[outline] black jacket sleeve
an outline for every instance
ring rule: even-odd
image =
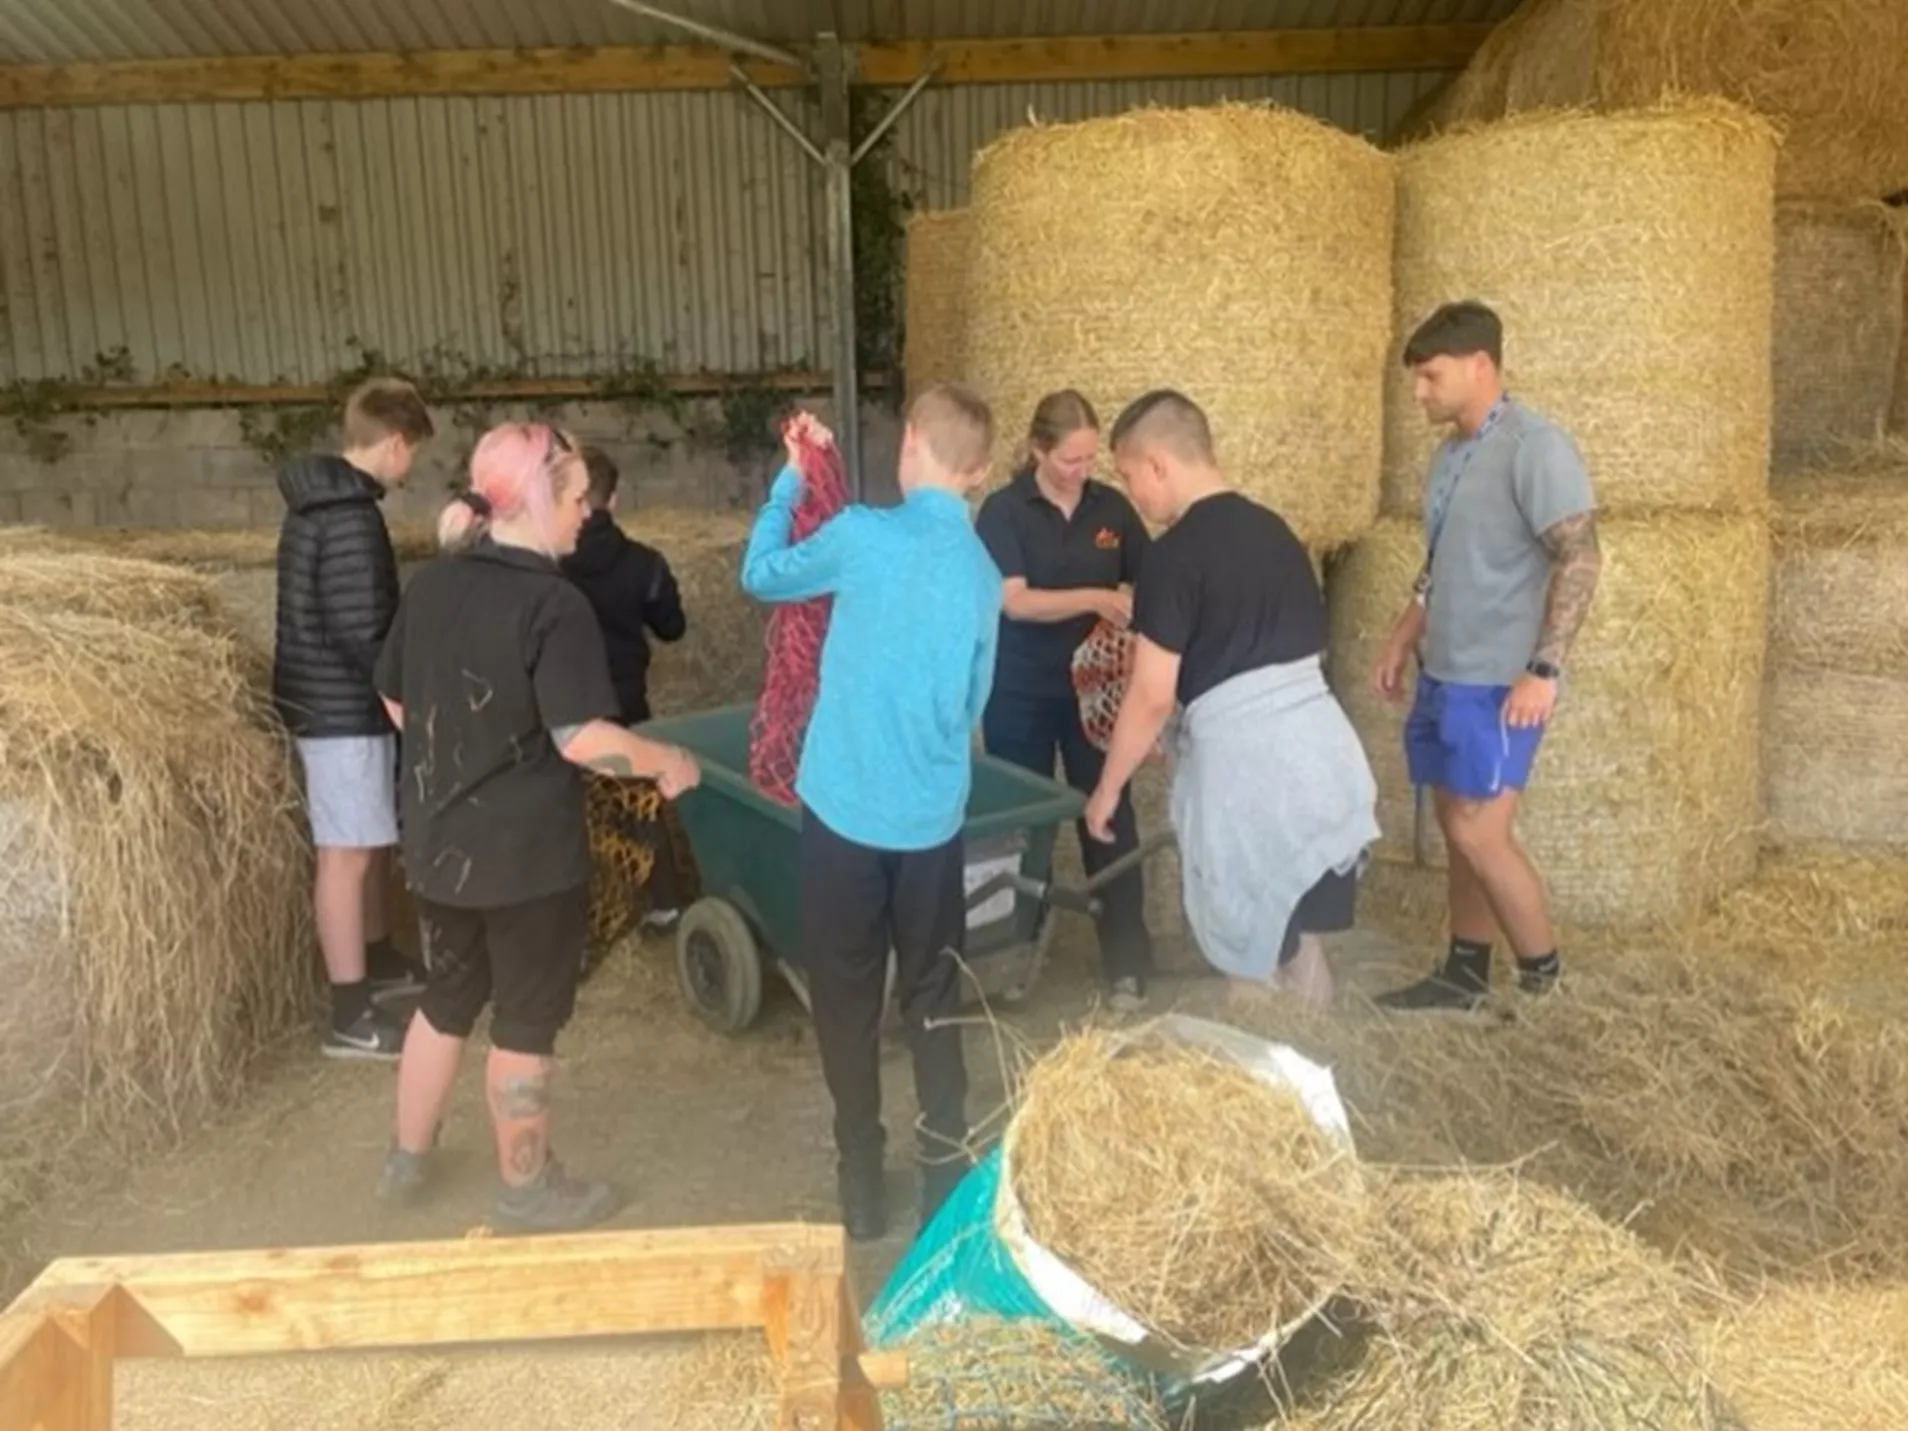
[[[687,623],[677,582],[667,561],[660,553],[651,551],[647,587],[643,596],[641,608],[645,625],[663,642],[678,642],[686,633]]]
[[[370,504],[356,503],[339,506],[329,514],[321,534],[322,547],[317,568],[317,604],[327,643],[361,676],[367,688],[374,684],[378,657],[398,608],[399,586],[395,555],[381,514]]]

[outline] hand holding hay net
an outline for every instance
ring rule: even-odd
[[[1072,684],[1079,704],[1082,727],[1089,741],[1101,751],[1108,749],[1132,672],[1136,642],[1135,633],[1101,619],[1075,651],[1071,663]]]
[[[1033,1067],[1008,1138],[1010,1175],[1032,1236],[1092,1287],[1164,1341],[1183,1350],[1225,1352],[1245,1349],[1311,1312],[1356,1262],[1364,1225],[1363,1183],[1352,1151],[1316,1124],[1295,1092],[1269,1084],[1226,1056],[1145,1033],[1133,1039],[1100,1030],[1070,1037]]]
[[[762,690],[750,726],[749,774],[759,789],[781,803],[793,806],[801,749],[818,690],[820,660],[832,606],[831,598],[777,605],[768,619],[766,634],[767,661]],[[793,415],[783,432],[802,479],[802,492],[793,517],[791,544],[805,540],[848,505],[848,492],[841,459],[831,431],[806,412]]]

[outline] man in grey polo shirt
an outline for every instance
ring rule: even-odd
[[[1389,701],[1403,700],[1407,664],[1416,651],[1421,666],[1404,736],[1411,781],[1431,788],[1447,847],[1450,944],[1444,966],[1433,976],[1380,997],[1379,1004],[1396,1009],[1470,1008],[1489,991],[1493,933],[1501,927],[1517,958],[1520,988],[1538,994],[1552,988],[1562,967],[1541,877],[1514,833],[1515,811],[1555,704],[1568,651],[1590,608],[1601,567],[1591,482],[1570,435],[1503,391],[1501,321],[1481,302],[1441,306],[1406,344],[1403,361],[1413,374],[1415,399],[1432,421],[1455,429],[1437,453],[1425,495],[1426,561],[1373,673],[1374,688]]]

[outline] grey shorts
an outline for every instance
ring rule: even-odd
[[[301,738],[296,742],[306,775],[306,794],[314,845],[320,848],[381,849],[398,844],[396,808],[396,736]]]

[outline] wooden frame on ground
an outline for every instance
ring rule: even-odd
[[[0,1431],[103,1431],[112,1425],[113,1363],[140,1356],[224,1357],[325,1350],[391,1350],[648,1334],[763,1329],[779,1372],[780,1431],[881,1431],[877,1389],[906,1383],[904,1357],[863,1351],[842,1229],[790,1224],[582,1235],[55,1261],[0,1317]]]

